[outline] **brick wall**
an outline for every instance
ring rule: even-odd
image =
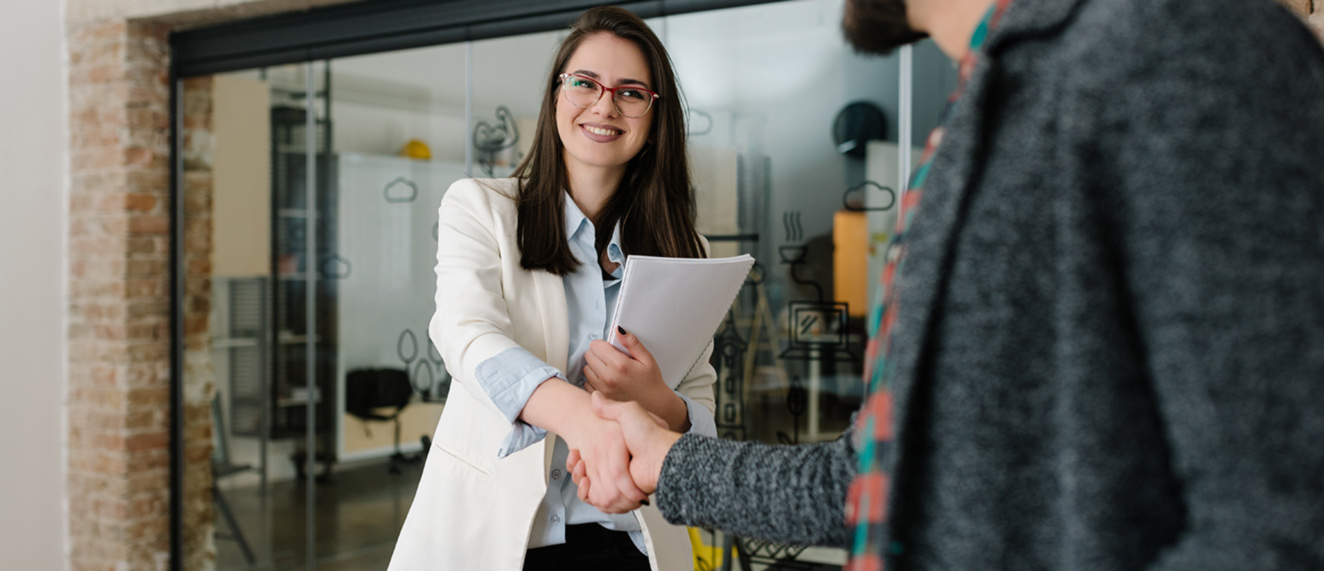
[[[170,260],[169,30],[355,0],[68,0],[66,10],[70,66],[69,341],[68,439],[69,561],[72,570],[165,570],[169,563]],[[185,82],[182,134],[184,166],[184,388],[185,410],[184,569],[204,571],[215,567],[214,519],[209,458],[212,450],[211,399],[215,389],[209,328],[212,236],[211,220],[212,80],[202,77]]]
[[[165,569],[169,553],[169,281],[169,105],[167,30],[159,25],[118,21],[75,26],[70,28],[70,187],[69,380],[69,532],[72,569]],[[190,559],[184,567],[201,570],[210,556],[211,507],[209,489],[210,420],[206,403],[211,390],[206,336],[209,280],[190,277],[187,305],[189,342],[188,483],[186,490]],[[209,274],[210,172],[189,173],[188,199],[191,209],[188,270],[193,274]],[[192,117],[192,129],[209,129],[208,120]]]
[[[215,394],[215,374],[212,361],[212,339],[209,326],[211,309],[212,201],[212,110],[212,77],[187,79],[183,90],[184,228],[184,367],[186,492],[184,496],[185,570],[214,568],[215,554],[210,459],[213,447],[211,401]]]

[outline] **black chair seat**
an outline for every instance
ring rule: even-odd
[[[392,422],[394,426],[394,453],[390,456],[389,473],[397,475],[401,473],[399,465],[420,462],[426,454],[426,446],[420,455],[407,456],[401,452],[400,443],[401,422],[399,416],[414,398],[414,388],[406,370],[392,368],[369,368],[348,371],[345,382],[345,411],[362,421]],[[389,414],[382,414],[381,409],[390,410]]]

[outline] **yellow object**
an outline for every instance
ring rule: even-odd
[[[687,528],[692,547],[692,551],[694,555],[694,570],[699,571],[712,571],[720,568],[723,563],[723,549],[718,546],[708,545],[704,542],[701,528],[689,527]]]
[[[427,160],[432,158],[429,146],[419,139],[411,139],[403,146],[399,155],[414,159]]]
[[[867,310],[869,277],[868,272],[868,233],[867,220],[865,212],[839,211],[834,214],[833,232],[834,256],[833,264],[834,278],[834,289],[833,296],[836,301],[848,303],[850,317],[863,317]]]

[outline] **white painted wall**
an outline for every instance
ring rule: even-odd
[[[0,472],[0,551],[7,569],[63,569],[66,565],[65,421],[66,359],[65,323],[67,195],[67,58],[64,46],[63,1],[37,0],[6,0],[0,3],[0,77],[8,78],[0,92],[0,371],[0,388],[0,455],[5,467]]]

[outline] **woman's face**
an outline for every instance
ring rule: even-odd
[[[649,137],[652,119],[656,105],[640,118],[625,117],[614,107],[611,92],[603,92],[597,102],[587,108],[580,108],[568,102],[564,89],[558,89],[556,105],[556,121],[559,135],[564,147],[564,158],[568,171],[572,173],[588,168],[623,168],[643,147]],[[608,33],[600,33],[584,38],[561,72],[578,74],[594,79],[609,88],[631,85],[654,90],[650,82],[651,73],[643,54],[634,43]]]

